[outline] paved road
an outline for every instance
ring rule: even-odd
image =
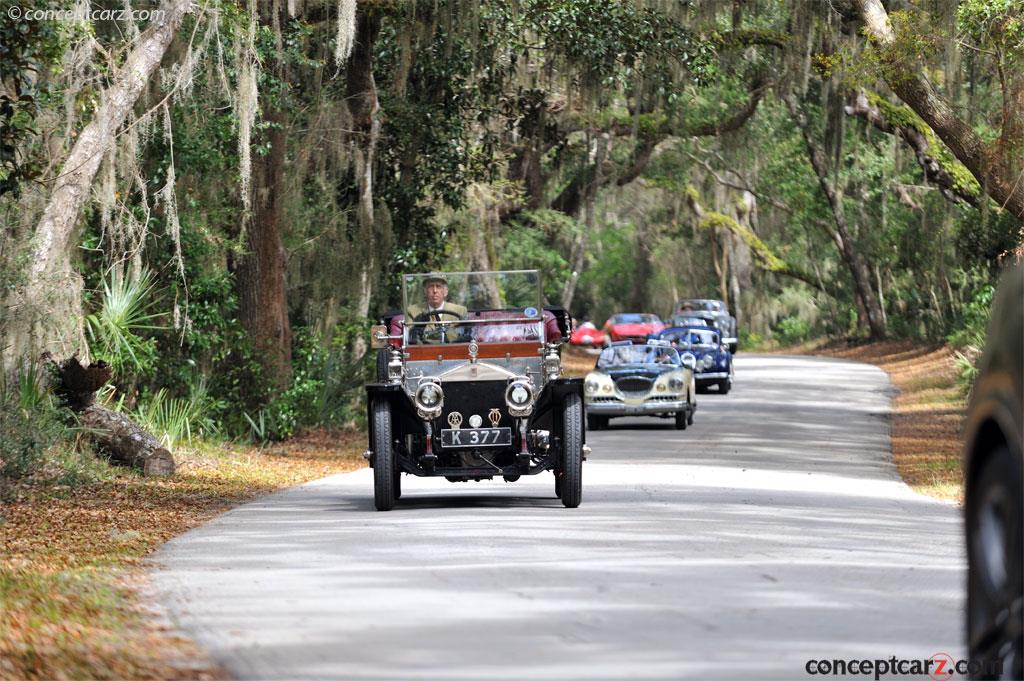
[[[154,585],[178,622],[240,679],[556,679],[803,678],[807,659],[961,656],[963,558],[957,509],[915,495],[897,479],[890,460],[887,415],[891,388],[883,371],[856,362],[739,355],[734,391],[728,396],[703,395],[694,427],[679,433],[660,420],[637,419],[589,436],[594,453],[584,468],[584,504],[566,511],[554,496],[551,474],[519,482],[463,483],[405,478],[404,497],[392,513],[373,512],[370,470],[325,479],[241,507],[167,544],[155,557]]]

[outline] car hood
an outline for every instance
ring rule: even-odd
[[[680,369],[681,367],[673,365],[647,366],[639,366],[634,365],[630,366],[616,367],[596,370],[600,373],[604,373],[614,379],[630,376],[635,377],[644,377],[653,379],[666,373]]]
[[[647,324],[625,323],[612,326],[612,331],[619,335],[629,335],[633,336],[646,335],[653,333],[659,330],[658,324]]]

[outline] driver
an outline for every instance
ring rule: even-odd
[[[463,319],[467,314],[467,308],[461,305],[447,301],[449,291],[447,281],[443,275],[434,273],[424,278],[422,283],[425,305],[413,304],[409,306],[408,313],[410,320],[425,315],[429,323],[424,327],[423,340],[437,336],[440,325],[435,324],[436,321],[452,321],[456,318]]]

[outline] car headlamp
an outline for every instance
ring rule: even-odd
[[[712,367],[714,363],[714,358],[710,355],[705,355],[701,361],[701,365],[706,369]]]
[[[505,395],[506,403],[509,409],[510,415],[517,417],[528,416],[532,410],[534,398],[534,390],[531,383],[522,379],[511,382],[508,386]]]
[[[600,386],[598,382],[591,380],[587,380],[585,384],[585,388],[587,393],[593,394],[598,392]]]
[[[435,418],[440,415],[443,405],[443,391],[439,383],[432,381],[425,381],[417,389],[414,396],[414,401],[419,415],[423,418]]]
[[[671,390],[676,391],[680,391],[684,386],[684,382],[678,376],[674,376],[669,379],[668,383]]]

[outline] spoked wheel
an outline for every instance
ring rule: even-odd
[[[1021,603],[1024,578],[1022,571],[1022,527],[1024,512],[1021,507],[1022,490],[1020,465],[1003,445],[990,454],[969,493],[966,510],[966,522],[968,553],[968,597],[967,622],[970,663],[979,663],[981,672],[973,678],[1024,678],[1024,636],[1021,619]],[[1001,665],[1001,674],[995,673]]]
[[[565,507],[570,508],[578,507],[581,501],[582,491],[582,469],[583,409],[580,397],[576,394],[569,394],[563,403],[562,436],[562,442],[563,448],[560,486],[556,477],[556,492],[560,491],[560,497]]]
[[[381,399],[374,399],[372,410],[374,431],[373,446],[374,495],[375,508],[379,511],[387,511],[392,509],[397,498],[396,489],[400,487],[396,465],[392,431],[392,417],[389,403]]]

